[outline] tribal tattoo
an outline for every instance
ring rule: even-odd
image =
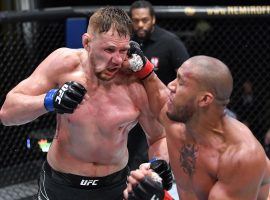
[[[180,153],[180,164],[184,172],[185,173],[189,175],[189,177],[192,177],[194,175],[195,171],[196,161],[197,157],[198,147],[197,147],[193,144],[186,144],[181,148]]]

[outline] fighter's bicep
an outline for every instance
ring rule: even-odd
[[[52,88],[51,85],[47,79],[40,76],[41,77],[37,78],[30,76],[19,83],[16,87],[11,90],[11,93],[17,93],[25,95],[39,95],[45,93],[50,88]]]
[[[150,106],[150,102],[145,90],[142,85],[138,84],[140,85],[135,85],[137,86],[135,91],[137,91],[132,94],[137,94],[136,98],[136,103],[140,111],[139,118],[138,116],[138,121],[143,129],[146,135],[148,142],[155,141],[159,138],[164,137],[164,131],[163,127],[159,121],[158,116],[151,110]]]
[[[235,200],[244,199],[246,200],[251,199],[255,199],[257,191],[256,190],[254,187],[251,187],[251,188],[244,184],[235,182],[235,183],[229,182],[231,183],[223,183],[219,181],[215,183],[215,184],[210,190],[208,199],[211,200],[215,200],[226,199]]]
[[[20,83],[9,92],[12,93],[27,95],[39,95],[44,93],[55,86],[55,81],[53,81],[53,77],[49,74],[52,72],[49,72],[40,68],[37,68],[30,76],[20,82],[18,82]]]
[[[69,58],[63,54],[64,50],[65,49],[58,49],[52,53],[38,65],[31,75],[22,81],[14,88],[13,88],[12,92],[17,93],[21,93],[27,95],[37,95],[42,94],[46,92],[50,89],[56,86],[58,81],[56,80],[62,77],[60,76],[66,72],[65,66],[68,61],[67,61]]]

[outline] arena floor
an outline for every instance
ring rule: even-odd
[[[27,182],[10,186],[6,187],[0,188],[0,200],[32,200],[34,196],[37,192],[38,187],[37,185],[37,181],[31,181]]]

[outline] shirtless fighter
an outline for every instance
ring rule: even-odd
[[[118,200],[123,199],[123,191],[126,187],[127,176],[129,171],[126,166],[128,161],[127,140],[127,135],[130,130],[138,122],[142,125],[147,136],[149,147],[149,158],[154,157],[162,158],[168,161],[167,146],[164,129],[151,112],[145,90],[139,79],[132,74],[128,76],[122,72],[122,63],[127,60],[132,23],[127,14],[121,9],[110,7],[106,7],[97,10],[90,18],[87,32],[82,37],[83,49],[76,49],[60,48],[51,53],[36,69],[30,76],[21,82],[7,94],[6,99],[1,110],[1,119],[3,124],[7,126],[25,124],[48,112],[57,112],[57,127],[55,136],[47,155],[47,161],[43,164],[40,177],[38,199],[63,200],[83,200],[90,199],[94,200],[103,199]],[[143,78],[144,74],[140,73],[138,78]]]
[[[227,66],[219,60],[215,58],[206,56],[196,56],[189,59],[178,69],[177,78],[166,87],[157,77],[153,72],[143,81],[147,92],[152,111],[158,116],[160,121],[165,126],[168,149],[171,167],[175,177],[178,193],[181,200],[264,200],[269,199],[269,183],[270,177],[269,166],[269,162],[261,145],[255,138],[250,130],[242,123],[224,113],[226,106],[230,102],[230,97],[233,87],[233,80],[230,72]],[[157,199],[171,199],[168,197],[164,197],[164,192],[157,182],[150,179],[151,171],[148,170],[150,166],[142,165],[140,170],[132,171],[130,177],[128,178],[129,184],[124,193],[126,200],[132,193],[132,199],[138,199],[143,200],[156,195]],[[139,196],[145,198],[133,198]]]

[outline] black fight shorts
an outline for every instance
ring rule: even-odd
[[[38,200],[123,200],[123,192],[127,185],[127,177],[129,173],[129,168],[127,167],[117,172],[107,176],[101,177],[87,177],[70,174],[63,173],[53,170],[45,160],[42,168],[39,180],[39,187],[37,197]]]

